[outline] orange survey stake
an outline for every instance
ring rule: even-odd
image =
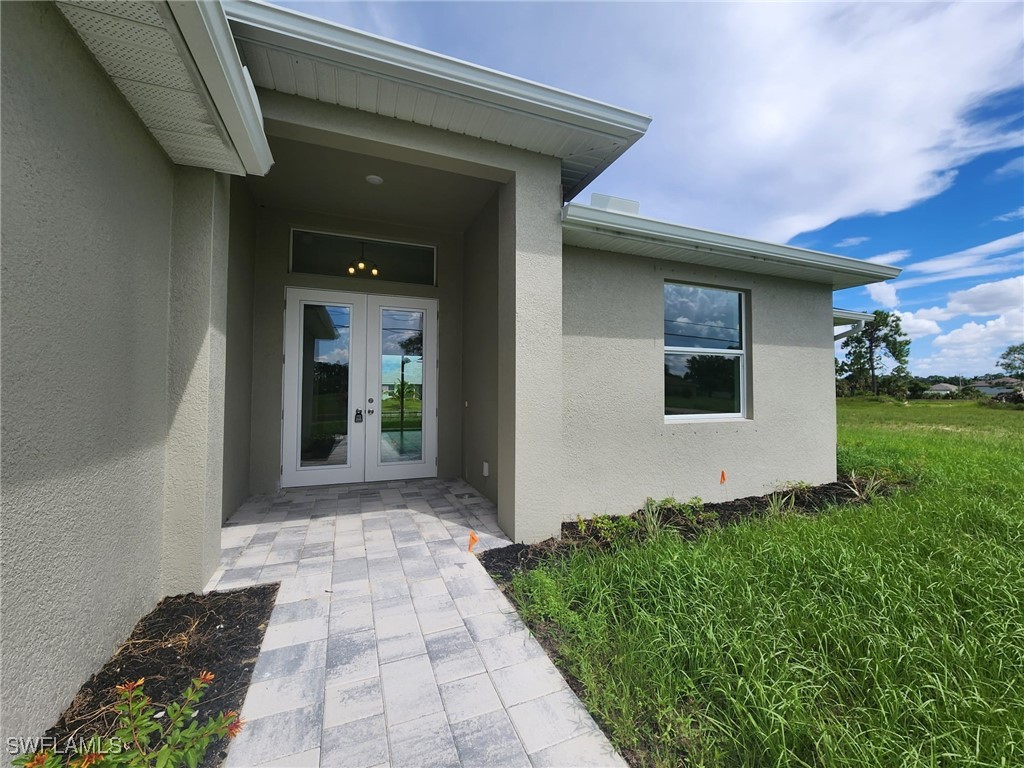
[[[479,540],[478,536],[472,529],[469,533],[469,543],[468,550],[471,554],[475,545]]]
[[[720,484],[725,484],[726,482],[726,470],[721,470]]]

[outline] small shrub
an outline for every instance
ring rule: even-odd
[[[195,707],[214,678],[212,673],[204,671],[185,689],[179,702],[171,702],[161,712],[143,690],[145,678],[115,686],[120,700],[114,707],[119,716],[119,726],[114,737],[94,736],[83,743],[90,752],[85,753],[73,746],[64,755],[48,751],[22,754],[12,764],[24,768],[107,768],[117,766],[168,768],[197,768],[213,739],[236,736],[244,724],[238,713],[231,711],[210,717],[204,725],[199,723]]]
[[[796,496],[795,492],[787,492],[777,491],[766,497],[766,507],[765,512],[768,517],[777,517],[792,514],[795,510],[795,506]]]
[[[885,482],[883,478],[875,474],[864,476],[858,476],[856,472],[851,472],[844,484],[857,498],[863,501],[869,501],[880,495],[885,486]]]

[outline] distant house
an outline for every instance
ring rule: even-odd
[[[958,392],[960,388],[952,384],[940,383],[932,386],[923,393],[925,396],[934,397],[945,397]]]
[[[1014,390],[1014,386],[1002,385],[996,383],[1001,380],[977,380],[970,382],[969,386],[975,389],[982,394],[989,397],[1010,392]],[[1002,381],[1007,381],[1007,379],[1002,379]],[[1009,381],[1013,381],[1011,378]]]

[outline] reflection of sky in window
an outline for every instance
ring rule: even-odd
[[[685,285],[666,283],[664,292],[665,342],[666,346],[729,349],[741,349],[740,318],[740,297],[737,292]]]
[[[351,311],[349,306],[326,306],[326,310],[334,327],[337,338],[333,340],[316,340],[315,358],[317,362],[328,363],[348,364],[349,360],[350,326],[350,319]]]
[[[382,355],[389,355],[400,356],[404,354],[408,355],[408,342],[418,338],[418,346],[422,349],[423,313],[419,311],[393,310],[383,309],[382,314]],[[402,343],[407,345],[404,349]]]
[[[665,355],[665,365],[669,373],[681,377],[685,377],[689,369],[689,364],[691,357],[688,355]]]

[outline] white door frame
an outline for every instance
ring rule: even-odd
[[[431,477],[437,477],[437,300],[429,299],[389,296],[368,296],[366,357],[367,363],[366,388],[367,398],[373,398],[375,403],[368,404],[366,439],[365,473],[367,481],[375,481]],[[414,462],[398,462],[386,463],[381,461],[381,409],[373,405],[380,405],[381,381],[381,336],[382,312],[386,309],[410,309],[423,311],[422,412],[421,423],[422,437],[421,460]]]
[[[437,476],[437,300],[289,287],[286,291],[284,352],[282,370],[282,402],[281,487],[309,486]],[[300,443],[304,307],[308,304],[350,307],[350,330],[348,429],[348,461],[346,465],[301,466]],[[424,311],[422,375],[423,379],[422,434],[421,460],[412,462],[384,462],[380,461],[381,313],[382,309],[408,309]],[[363,422],[355,421],[356,410],[362,411]]]

